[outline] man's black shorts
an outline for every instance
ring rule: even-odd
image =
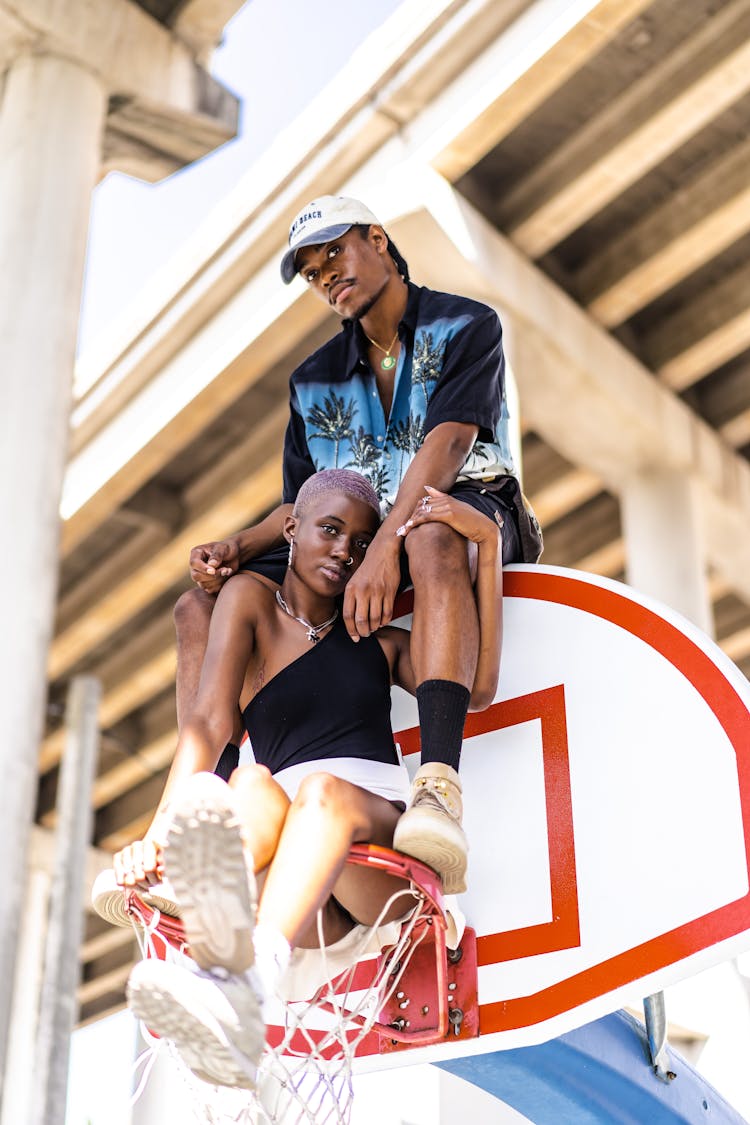
[[[496,512],[502,520],[502,565],[522,561],[522,551],[517,512],[511,499],[504,490],[495,490],[490,486],[485,487],[480,483],[462,482],[456,483],[450,491],[451,495],[481,512],[494,520]],[[239,569],[259,574],[281,586],[287,566],[289,549],[286,543],[244,564]],[[408,569],[408,558],[404,550],[401,554],[401,590],[411,585]]]

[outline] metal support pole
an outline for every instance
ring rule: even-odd
[[[664,992],[659,992],[644,998],[644,1012],[650,1058],[656,1076],[665,1082],[671,1081],[677,1076],[670,1066],[667,1042],[667,1025]]]
[[[35,1089],[31,1125],[64,1125],[65,1117],[70,1040],[77,1013],[77,989],[79,981],[79,951],[82,938],[86,853],[90,841],[92,820],[91,793],[98,754],[98,712],[101,686],[96,678],[80,676],[71,681],[66,705],[66,744],[62,763],[57,806],[58,821],[44,972],[37,1038],[37,1057],[34,1077]]]

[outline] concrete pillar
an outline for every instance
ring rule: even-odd
[[[13,1031],[8,1047],[0,1125],[16,1125],[30,1120],[37,1059],[36,1044],[37,1024],[44,966],[45,942],[51,882],[50,871],[34,866],[30,866],[21,924],[20,942],[16,964],[11,1024]]]
[[[713,620],[708,588],[702,530],[695,483],[687,473],[654,470],[631,478],[625,483],[621,495],[621,507],[626,550],[627,582],[635,588],[662,601],[695,623],[709,635],[713,635]]]
[[[57,579],[58,511],[66,451],[77,324],[81,294],[90,199],[98,174],[101,137],[107,102],[106,91],[93,74],[65,58],[29,55],[17,58],[6,71],[0,107],[0,443],[0,521],[5,539],[7,577],[3,610],[3,657],[0,672],[0,822],[3,826],[5,878],[3,908],[0,918],[0,1062],[5,1060],[14,966],[37,775],[36,766],[44,712],[47,651],[52,629]]]

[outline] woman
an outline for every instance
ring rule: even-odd
[[[374,924],[398,883],[386,874],[345,864],[352,842],[389,845],[409,791],[409,779],[395,749],[389,720],[391,683],[415,693],[407,632],[390,626],[354,644],[344,629],[337,603],[351,575],[360,564],[379,523],[378,499],[365,479],[346,470],[331,470],[312,476],[302,488],[284,531],[290,547],[286,578],[277,592],[246,571],[228,581],[217,598],[195,710],[182,730],[163,798],[146,837],[115,856],[115,873],[121,886],[149,888],[166,872],[177,896],[192,955],[203,972],[196,974],[157,962],[143,962],[134,969],[129,986],[130,1007],[156,1032],[175,1041],[191,1070],[215,1083],[251,1087],[264,1040],[262,998],[273,993],[295,947],[317,947],[316,916],[320,908],[326,946],[340,941],[358,924]],[[406,535],[423,522],[444,521],[477,545],[477,595],[482,636],[475,688],[483,697],[497,685],[499,529],[483,514],[430,488],[401,533]],[[230,734],[238,698],[258,763],[237,769],[228,784],[210,775]],[[255,927],[255,873],[262,885]],[[383,921],[393,920],[404,908],[393,904]]]

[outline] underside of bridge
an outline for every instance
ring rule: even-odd
[[[276,269],[289,217],[302,202],[325,190],[349,190],[370,200],[410,262],[415,281],[481,297],[499,308],[520,393],[524,487],[545,529],[544,562],[624,578],[628,554],[621,510],[622,493],[634,477],[668,470],[696,481],[715,636],[746,674],[750,668],[750,58],[750,5],[744,0],[604,0],[569,22],[550,20],[547,5],[454,2],[378,43],[377,59],[337,78],[313,124],[306,117],[277,144],[262,173],[238,186],[176,262],[100,347],[80,360],[66,492],[57,628],[50,659],[49,721],[40,759],[38,822],[54,826],[65,687],[73,674],[88,671],[103,681],[101,758],[93,792],[96,848],[115,851],[146,828],[175,747],[173,603],[187,585],[188,547],[254,522],[278,502],[288,376],[295,365],[337,329],[335,320],[296,284],[283,292]],[[89,915],[82,957],[81,1021],[89,1021],[121,1006],[134,951],[132,936]],[[166,22],[180,18],[181,2],[142,0],[141,7]]]

